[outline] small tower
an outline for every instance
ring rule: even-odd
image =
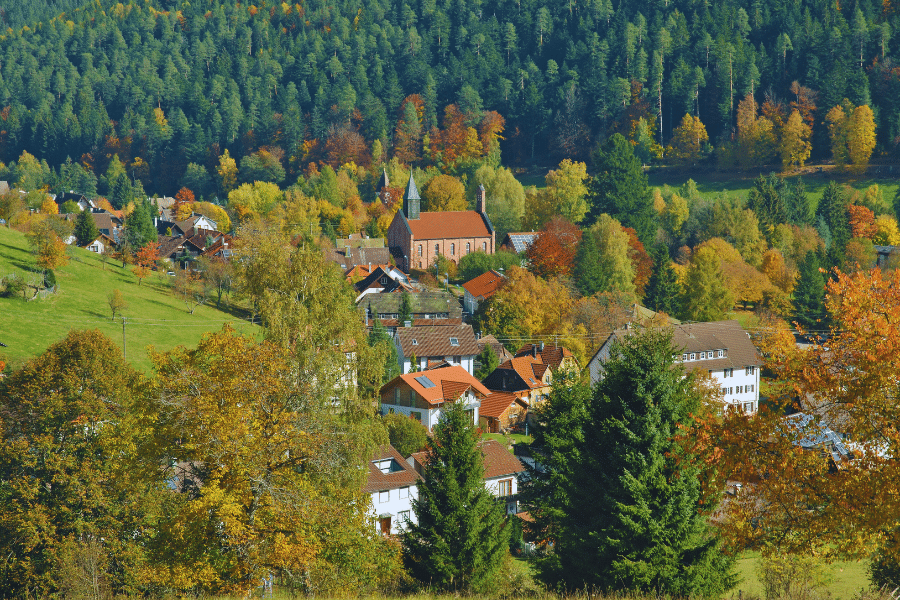
[[[479,185],[476,194],[476,211],[482,214],[486,214],[486,191],[483,185]]]
[[[405,215],[408,220],[415,220],[419,219],[420,211],[420,197],[411,172],[404,196],[403,210]]]

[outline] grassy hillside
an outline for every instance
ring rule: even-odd
[[[125,337],[127,345],[127,359],[137,368],[148,372],[150,364],[147,348],[152,345],[158,350],[167,350],[180,345],[195,346],[204,332],[218,329],[228,322],[240,332],[259,335],[259,328],[246,322],[243,310],[229,310],[224,297],[221,311],[212,306],[199,306],[191,316],[185,305],[172,294],[170,278],[156,272],[139,285],[131,270],[112,260],[107,263],[105,270],[98,255],[79,248],[72,248],[69,264],[56,272],[59,293],[26,302],[21,298],[0,298],[0,341],[8,346],[0,351],[15,366],[38,354],[73,329],[98,328],[122,347],[123,339],[122,319],[112,320],[106,297],[111,290],[119,288],[129,305],[123,312],[126,319]],[[27,278],[35,263],[24,235],[17,231],[0,227],[0,278],[15,272]]]
[[[675,188],[682,185],[690,178],[696,182],[698,190],[705,196],[712,197],[724,191],[733,196],[742,196],[746,198],[756,177],[761,174],[768,175],[768,171],[742,173],[738,172],[698,171],[689,172],[675,169],[664,168],[649,171],[649,182],[651,186],[661,187],[665,184]],[[855,190],[862,192],[875,183],[879,186],[886,201],[892,202],[900,187],[900,182],[897,178],[900,174],[900,167],[890,171],[888,166],[881,166],[876,176],[855,177],[842,173],[838,173],[830,166],[823,166],[823,171],[818,171],[819,166],[806,168],[803,173],[786,176],[786,180],[791,186],[798,177],[802,177],[807,192],[813,200],[816,207],[827,184],[833,180],[840,184],[848,185]]]

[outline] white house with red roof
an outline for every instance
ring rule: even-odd
[[[494,295],[505,280],[505,276],[498,271],[492,269],[466,282],[462,286],[465,291],[463,302],[464,309],[470,314],[474,314],[478,308],[480,303]]]
[[[401,414],[419,421],[430,431],[439,421],[444,406],[448,403],[461,402],[471,417],[473,424],[478,424],[480,401],[490,395],[490,391],[465,369],[457,365],[450,365],[419,372],[410,373],[398,376],[383,386],[380,391],[381,405],[381,414]]]
[[[398,265],[408,273],[412,269],[426,269],[433,265],[438,256],[443,256],[458,264],[460,257],[476,251],[482,251],[492,255],[495,251],[495,232],[486,212],[486,194],[483,186],[479,186],[475,211],[420,212],[420,196],[412,175],[410,175],[402,209],[397,212],[387,232],[388,246]]]
[[[405,530],[408,523],[415,523],[415,514],[412,510],[412,502],[417,496],[417,484],[422,478],[392,445],[388,444],[380,447],[369,462],[367,479],[362,491],[370,495],[375,518],[376,530],[383,535],[398,534]]]

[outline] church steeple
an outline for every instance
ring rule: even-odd
[[[415,220],[419,219],[420,211],[420,196],[411,172],[408,184],[404,196],[403,210],[405,215],[408,220]]]

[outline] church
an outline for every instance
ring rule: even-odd
[[[411,174],[404,196],[402,209],[397,212],[387,232],[388,246],[398,266],[408,273],[412,269],[426,269],[433,265],[439,254],[458,264],[460,257],[475,251],[482,251],[492,255],[495,251],[495,231],[486,213],[486,194],[483,186],[478,187],[475,211],[420,212],[421,198]]]

